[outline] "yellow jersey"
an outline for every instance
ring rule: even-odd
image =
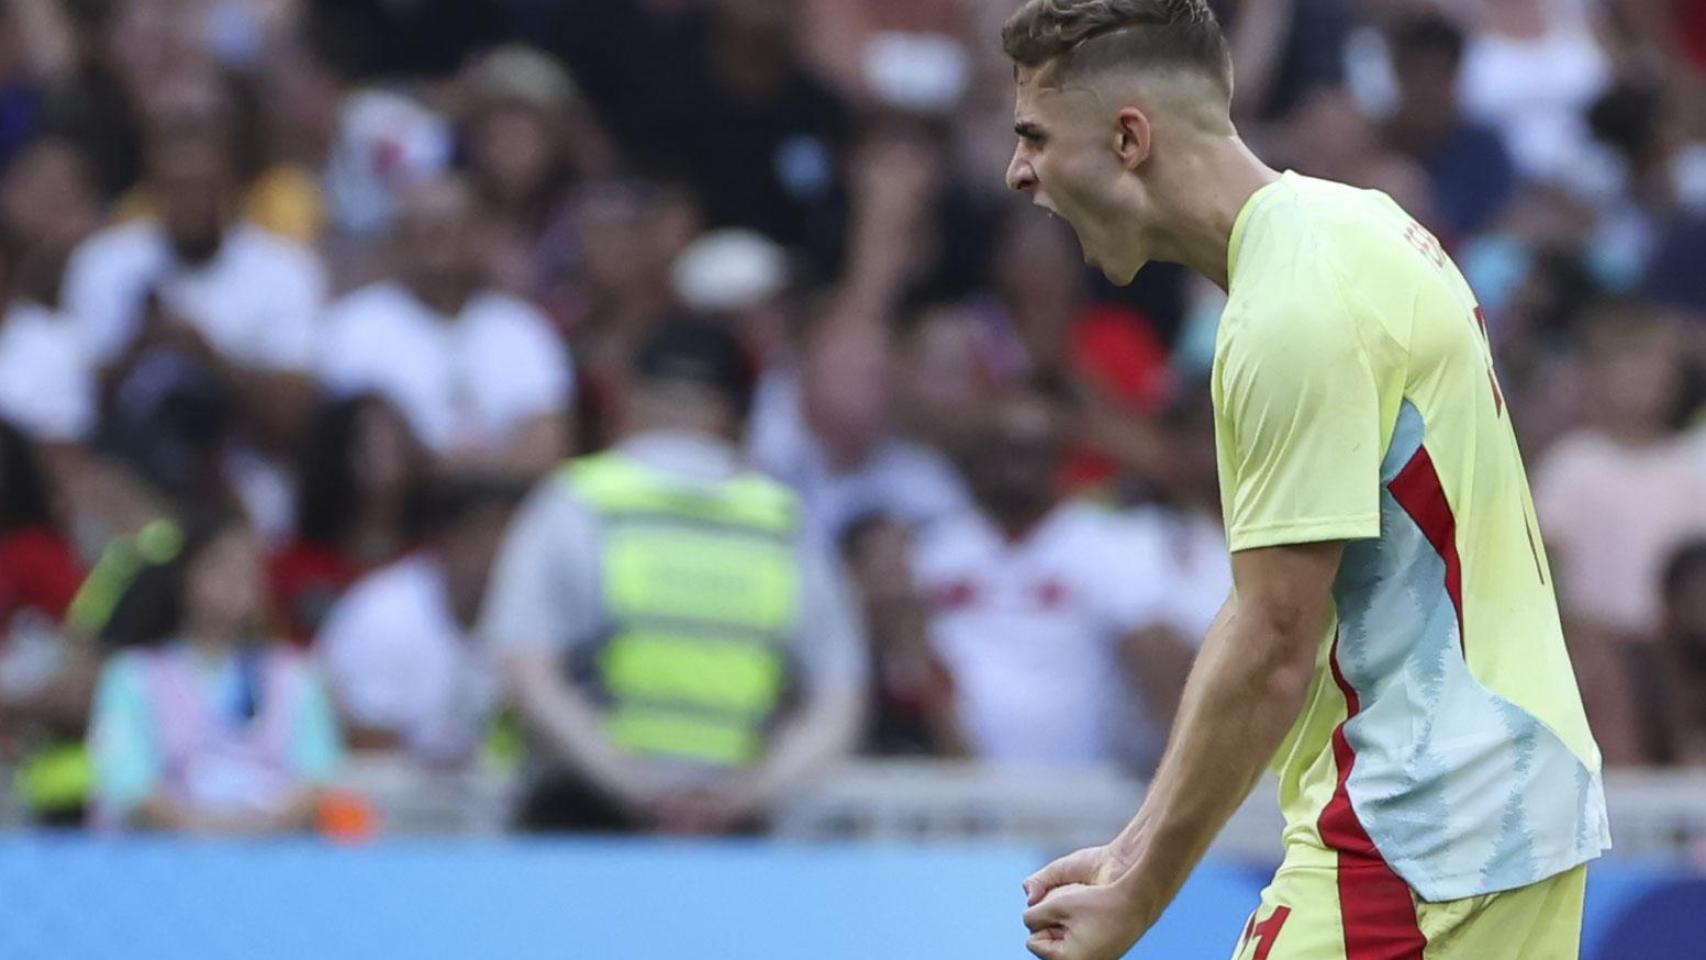
[[[1347,541],[1333,590],[1337,622],[1322,641],[1307,705],[1276,756],[1288,863],[1383,862],[1425,901],[1453,900],[1527,886],[1587,862],[1609,846],[1599,752],[1589,730],[1565,646],[1550,575],[1516,439],[1492,365],[1484,321],[1470,288],[1433,236],[1384,194],[1288,173],[1252,196],[1236,220],[1229,251],[1230,291],[1217,339],[1212,385],[1224,516],[1231,551],[1322,541]]]

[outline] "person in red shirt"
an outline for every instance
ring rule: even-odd
[[[0,644],[4,644],[15,617],[23,611],[32,609],[54,624],[60,623],[83,577],[69,545],[52,518],[49,495],[34,450],[26,438],[12,425],[0,420]]]
[[[399,556],[408,546],[410,512],[425,470],[425,455],[400,413],[377,395],[363,394],[332,403],[321,411],[312,431],[298,495],[296,536],[272,556],[269,565],[269,581],[274,603],[291,642],[307,647],[336,600],[363,573]]]
[[[85,721],[95,664],[81,645],[63,643],[62,623],[83,578],[71,546],[52,516],[52,499],[32,446],[16,427],[0,419],[0,756],[23,757],[39,732],[78,732]]]

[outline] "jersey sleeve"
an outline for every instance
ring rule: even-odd
[[[1379,496],[1382,453],[1380,393],[1374,372],[1348,311],[1331,295],[1316,303],[1294,303],[1282,298],[1255,299],[1259,309],[1226,317],[1214,373],[1215,417],[1223,503],[1230,549],[1235,552],[1269,546],[1378,537],[1380,531]]]

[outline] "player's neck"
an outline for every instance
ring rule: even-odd
[[[1165,239],[1167,259],[1186,265],[1227,291],[1230,284],[1229,251],[1233,227],[1250,197],[1264,186],[1279,179],[1280,174],[1261,161],[1235,136],[1206,139],[1199,148],[1179,159],[1169,172],[1170,222],[1172,227]]]

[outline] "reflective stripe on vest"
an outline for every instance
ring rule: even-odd
[[[762,757],[766,728],[780,705],[786,684],[786,639],[796,617],[799,590],[794,547],[797,513],[794,496],[779,485],[758,476],[741,476],[711,487],[682,484],[615,453],[586,458],[565,468],[564,479],[604,520],[604,594],[614,632],[598,657],[599,676],[609,700],[605,731],[620,750],[635,754],[672,757],[717,765],[745,765]]]

